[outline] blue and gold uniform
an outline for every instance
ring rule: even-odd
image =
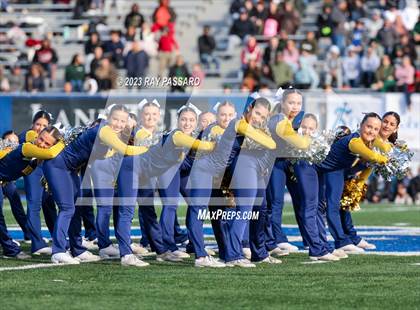
[[[344,233],[340,217],[340,200],[342,195],[344,184],[344,175],[346,170],[351,168],[355,162],[359,157],[367,161],[381,163],[385,163],[387,159],[382,155],[374,151],[367,147],[361,138],[359,133],[353,133],[344,137],[332,144],[331,149],[325,160],[320,164],[316,166],[318,172],[320,193],[319,200],[319,206],[320,210],[318,223],[320,224],[320,230],[321,238],[325,244],[328,244],[326,238],[325,223],[322,216],[326,214],[329,229],[335,241],[335,248],[340,248],[353,243],[351,239]],[[321,203],[325,199],[326,205]]]
[[[47,247],[46,243],[43,239],[41,233],[41,229],[40,212],[42,207],[44,215],[45,221],[50,232],[52,234],[57,216],[55,204],[53,200],[41,185],[40,181],[43,175],[42,170],[42,163],[32,171],[32,173],[24,177],[25,192],[27,203],[27,227],[29,231],[31,239],[31,250],[33,253],[40,249]],[[32,130],[23,131],[19,136],[19,143],[32,142],[37,138],[38,134]]]

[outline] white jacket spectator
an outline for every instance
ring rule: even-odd
[[[343,73],[344,83],[349,86],[354,87],[358,87],[358,81],[357,81],[360,74],[360,57],[355,51],[353,46],[349,46],[348,51],[348,56],[344,57],[343,62]]]
[[[380,10],[376,9],[374,10],[373,10],[371,19],[365,19],[366,26],[367,32],[368,30],[368,35],[370,39],[376,38],[377,35],[379,31],[383,26],[384,21],[381,17],[381,13]]]
[[[361,60],[361,65],[362,71],[367,72],[375,72],[378,68],[380,64],[380,60],[378,56],[376,54],[370,46],[367,51]]]

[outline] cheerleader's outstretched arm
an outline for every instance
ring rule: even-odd
[[[379,164],[385,164],[388,160],[386,157],[372,150],[366,146],[361,138],[354,138],[350,140],[349,144],[349,148],[352,153],[360,155],[362,158],[366,160],[371,162],[375,162]]]
[[[122,142],[117,135],[109,126],[105,126],[100,129],[99,133],[99,137],[101,141],[111,147],[119,153],[125,155],[130,156],[139,155],[144,153],[148,151],[148,148],[143,146],[134,146],[128,145]]]
[[[290,121],[286,120],[283,120],[278,123],[276,127],[276,131],[277,135],[283,139],[289,144],[299,149],[304,149],[308,148],[311,142],[311,140],[308,136],[304,136],[297,134],[295,130],[294,130]]]
[[[199,140],[192,137],[179,131],[177,131],[173,134],[172,138],[175,145],[179,147],[183,147],[190,148],[190,149],[203,151],[210,152],[214,149],[215,145],[215,143],[214,142],[204,141]]]
[[[236,122],[235,128],[236,132],[249,138],[260,144],[266,148],[269,149],[273,150],[276,148],[276,144],[274,140],[268,135],[262,131],[256,129],[243,119],[240,120]]]
[[[374,141],[374,142],[373,146],[376,147],[382,151],[382,152],[387,153],[391,151],[392,149],[392,145],[389,143],[384,141],[379,137],[377,137]]]
[[[22,153],[24,157],[31,158],[35,158],[43,160],[46,160],[54,158],[63,150],[65,146],[64,142],[60,141],[59,142],[50,148],[46,149],[42,148],[39,147],[34,144],[30,143],[27,142],[23,144],[22,149]]]

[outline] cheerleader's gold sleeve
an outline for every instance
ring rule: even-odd
[[[292,124],[288,119],[284,119],[278,123],[276,127],[276,131],[277,135],[283,139],[289,144],[299,149],[304,149],[308,148],[311,142],[311,140],[308,136],[304,136],[297,134],[295,130],[293,129]]]
[[[255,128],[248,123],[245,119],[242,119],[236,122],[235,128],[236,132],[249,138],[260,144],[266,148],[269,149],[273,150],[276,148],[276,144],[274,140],[268,135],[263,132],[263,131],[255,129]]]
[[[25,138],[25,142],[34,142],[37,137],[38,137],[38,133],[33,130],[28,130],[26,133]]]
[[[381,138],[377,137],[374,141],[374,142],[373,146],[376,147],[382,151],[382,152],[387,153],[391,151],[392,149],[392,145],[388,142],[383,141]]]
[[[360,155],[362,158],[366,160],[371,162],[375,162],[379,164],[384,164],[388,161],[387,157],[384,156],[374,151],[367,147],[361,138],[360,137],[358,138],[354,138],[350,140],[349,144],[349,148],[352,153]]]
[[[109,126],[105,126],[100,129],[99,136],[100,140],[104,143],[111,147],[116,151],[121,154],[130,156],[139,155],[144,153],[148,151],[148,148],[143,146],[134,146],[128,145],[122,142],[117,135]]]
[[[41,148],[31,143],[24,143],[22,146],[22,153],[24,157],[31,158],[35,158],[43,160],[46,160],[54,158],[63,150],[65,146],[63,142],[59,140],[59,142],[50,148],[47,149]]]
[[[215,145],[215,143],[214,142],[204,141],[199,140],[192,137],[179,131],[176,131],[173,135],[172,139],[173,139],[174,144],[178,147],[184,147],[192,149],[201,151],[210,152],[214,149]]]
[[[11,149],[7,148],[6,149],[0,150],[0,159],[4,158],[9,152],[10,154]]]

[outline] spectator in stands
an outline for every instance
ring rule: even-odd
[[[183,79],[187,79],[191,76],[189,72],[182,56],[178,55],[176,58],[175,64],[170,68],[169,73],[169,77],[173,79],[173,78],[177,78],[178,82],[179,81]],[[177,91],[181,92],[185,92],[185,90],[186,86],[182,85],[176,85],[172,82],[171,88],[171,92],[177,92]]]
[[[10,29],[8,30],[6,35],[8,40],[19,48],[22,49],[24,48],[27,37],[26,33],[21,29],[17,23],[11,22],[10,27]]]
[[[253,8],[250,13],[250,17],[252,22],[254,23],[256,28],[256,32],[258,35],[262,35],[264,31],[264,26],[265,22],[268,17],[268,10],[265,6],[264,2],[259,1]],[[276,35],[277,33],[277,28],[276,30]]]
[[[410,58],[414,60],[418,58],[417,57],[416,47],[414,44],[414,40],[411,40],[408,34],[407,34],[400,37],[400,41],[395,47],[394,53],[393,56],[396,57],[395,52],[396,49],[400,48],[402,51],[404,55],[406,55],[410,56]]]
[[[261,62],[262,56],[262,52],[259,46],[258,46],[256,38],[252,36],[249,36],[247,42],[246,46],[242,49],[240,59],[241,57],[242,69],[245,70],[250,60],[255,60],[257,64]]]
[[[154,11],[153,16],[153,21],[154,23],[152,27],[152,31],[157,31],[169,26],[169,24],[174,24],[176,20],[176,14],[174,10],[169,4],[169,0],[160,0],[160,4],[158,8]]]
[[[282,52],[278,52],[276,56],[276,60],[275,63],[270,66],[272,71],[274,80],[278,88],[279,87],[286,88],[291,85],[291,84],[293,80],[293,71],[291,67],[284,61],[284,57]]]
[[[5,74],[4,73],[4,68],[1,64],[0,66],[0,92],[9,92],[10,90],[10,86],[9,81]]]
[[[355,26],[351,34],[351,43],[358,53],[362,52],[364,47],[368,40],[366,31],[364,23],[362,20],[358,20],[357,22],[356,20]]]
[[[98,90],[103,91],[111,89],[115,89],[117,86],[116,82],[118,74],[117,70],[110,60],[109,58],[105,57],[100,61],[100,65],[99,66],[95,71],[96,81],[97,79],[98,85]]]
[[[203,86],[202,85],[204,81],[205,77],[205,73],[202,68],[201,65],[202,64],[197,63],[195,65],[194,63],[192,70],[191,75],[193,78],[197,78],[200,81],[198,86],[195,87],[199,88]]]
[[[230,30],[229,40],[228,45],[228,52],[232,53],[235,47],[241,44],[241,43],[247,35],[256,35],[256,30],[255,26],[249,18],[247,12],[245,8],[241,8],[239,18],[235,20]]]
[[[200,61],[205,67],[208,71],[209,70],[211,66],[213,63],[217,71],[220,67],[220,61],[216,58],[218,57],[213,56],[213,53],[216,47],[216,43],[214,38],[210,33],[210,26],[206,25],[203,28],[203,33],[198,39],[198,47],[199,51]]]
[[[386,54],[391,55],[392,52],[395,45],[397,44],[398,40],[398,36],[392,24],[392,23],[389,18],[385,19],[383,27],[379,30],[378,35],[378,39],[381,44],[384,48]]]
[[[331,46],[326,58],[324,66],[324,85],[327,90],[333,87],[342,88],[343,83],[342,78],[342,61],[340,55],[340,50],[338,46],[334,45]]]
[[[412,89],[411,89],[414,85],[415,69],[411,63],[411,60],[409,56],[404,56],[402,60],[402,65],[396,65],[395,74],[397,90],[403,92],[404,92],[407,105],[410,110],[411,107],[411,95]]]
[[[368,31],[368,35],[370,39],[373,39],[377,37],[379,31],[383,26],[384,22],[381,16],[381,14],[380,10],[376,9],[372,10],[372,15],[370,19],[366,19],[367,25],[366,23],[366,28]]]
[[[43,71],[46,71],[48,76],[50,79],[50,87],[55,82],[56,78],[56,72],[58,59],[56,51],[51,46],[50,39],[44,39],[42,42],[41,48],[35,52],[33,60],[34,63],[39,63],[42,67]]]
[[[324,5],[322,9],[322,13],[318,15],[317,20],[317,24],[318,32],[317,37],[327,37],[327,38],[331,37],[332,33],[333,33],[334,23],[331,16],[332,12],[332,7],[329,5]]]
[[[111,33],[111,40],[105,42],[104,46],[103,47],[105,56],[110,58],[113,64],[118,68],[123,68],[124,64],[124,56],[123,58],[124,45],[121,39],[120,35],[120,31],[116,30],[112,30]]]
[[[346,34],[347,36],[346,25],[345,27],[348,17],[348,8],[346,0],[339,0],[332,10],[331,17],[333,23],[332,34],[332,38],[333,44],[339,48],[341,56],[344,53],[346,45]]]
[[[276,89],[277,87],[276,82],[275,84],[273,74],[269,65],[265,64],[264,64],[263,63],[261,71],[260,84],[260,90],[262,86],[268,87],[272,89]]]
[[[132,26],[130,26],[126,28],[126,34],[125,32],[124,37],[125,44],[126,46],[127,42],[132,42],[136,40],[136,27]]]
[[[63,86],[63,92],[67,94],[73,93],[71,92],[73,91],[72,84],[70,82],[65,82]]]
[[[96,79],[95,72],[97,68],[99,68],[101,60],[103,59],[103,49],[99,46],[95,48],[94,53],[94,57],[90,63],[89,68],[90,69],[89,72],[90,77]]]
[[[125,63],[125,67],[127,70],[127,77],[141,77],[141,78],[145,77],[148,69],[149,63],[149,57],[143,49],[142,44],[138,41],[134,41],[132,45],[132,50],[127,54]]]
[[[278,8],[278,4],[273,1],[269,3],[268,15],[265,21],[264,26],[263,35],[266,37],[272,37],[277,35],[279,31],[280,27],[280,14]]]
[[[299,51],[295,44],[294,40],[288,39],[290,40],[287,40],[285,49],[283,51],[283,57],[285,62],[288,63],[291,68],[292,68],[294,72],[297,70],[299,63]]]
[[[307,59],[300,57],[302,58],[299,58],[298,66],[294,77],[294,84],[295,88],[300,89],[309,89],[309,88],[313,89],[317,87],[319,83],[319,79],[317,74],[313,67],[312,67],[310,63],[307,62]]]
[[[413,30],[413,36],[415,44],[418,45],[420,44],[420,13],[418,19],[418,20]]]
[[[360,73],[360,58],[358,54],[358,49],[354,46],[352,45],[348,47],[347,51],[348,55],[347,56],[343,58],[343,81],[346,86],[354,88],[359,86],[359,81],[358,81]]]
[[[261,71],[256,60],[251,58],[248,62],[244,71],[243,77],[243,84],[247,85],[247,86],[251,91],[255,91],[258,89],[260,81],[261,75]]]
[[[408,32],[403,23],[401,15],[397,15],[393,26],[398,36],[399,37],[400,37],[407,34]]]
[[[384,92],[394,91],[395,89],[395,84],[396,84],[394,76],[394,68],[391,62],[389,55],[384,55],[382,58],[380,67],[378,69],[375,74],[375,83],[372,84],[372,89],[374,90],[378,90]]]
[[[269,65],[273,64],[275,62],[277,53],[281,51],[278,37],[275,36],[275,37],[270,38],[269,44],[268,44],[264,50],[263,57],[263,63]]]
[[[171,24],[167,27],[163,27],[161,31],[161,35],[159,41],[158,53],[159,63],[159,76],[163,76],[164,72],[172,65],[173,61],[174,54],[179,52],[179,46],[174,36],[173,26]]]
[[[369,45],[367,45],[373,49],[373,50],[378,56],[381,59],[384,55],[385,54],[384,47],[378,43],[377,39],[372,39],[369,43]]]
[[[364,87],[368,88],[372,87],[371,86],[374,82],[375,74],[380,65],[380,60],[378,56],[371,47],[368,47],[367,51],[366,51],[361,59],[362,81]]]
[[[295,8],[292,1],[290,0],[286,0],[283,4],[283,8],[282,13],[280,16],[280,29],[284,30],[285,31],[289,34],[295,34],[297,30],[300,25],[300,14]]]
[[[143,26],[140,33],[140,41],[142,42],[145,52],[151,57],[153,57],[157,55],[158,47],[158,43],[156,42],[155,33],[151,31],[150,24],[146,23],[143,23]]]
[[[300,45],[301,50],[304,50],[313,55],[317,55],[318,51],[318,44],[317,40],[313,31],[308,31],[305,38],[301,43],[301,47]]]
[[[25,80],[23,76],[21,68],[17,65],[15,65],[11,68],[11,72],[8,77],[9,84],[10,90],[11,92],[15,92],[22,91],[24,88],[24,82]]]
[[[40,64],[36,63],[35,63],[30,66],[30,67],[25,79],[25,91],[34,93],[37,92],[41,92],[45,91],[45,85],[43,72],[43,68]]]
[[[349,1],[349,8],[351,22],[352,21],[356,22],[363,18],[367,17],[367,9],[365,3],[361,0],[355,0],[353,1]]]
[[[82,56],[79,54],[75,54],[72,59],[71,63],[66,67],[65,72],[65,81],[70,83],[72,87],[72,91],[78,92],[82,92],[83,90],[83,85],[85,78],[85,69]]]
[[[99,34],[96,32],[92,32],[89,37],[89,38],[85,43],[84,49],[85,53],[85,55],[93,54],[96,47],[100,47],[102,46],[102,42],[100,40]]]
[[[144,16],[139,12],[140,9],[138,3],[137,5],[136,3],[132,5],[130,13],[125,17],[124,25],[127,30],[130,26],[131,26],[135,28],[142,28],[143,24],[145,20]]]

